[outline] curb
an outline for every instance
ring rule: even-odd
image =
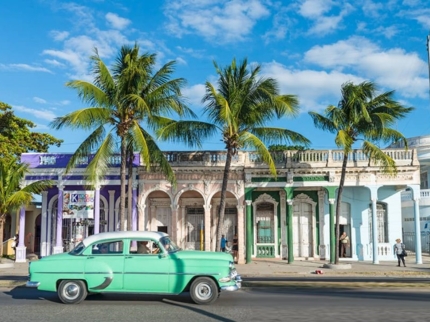
[[[357,288],[414,288],[425,289],[430,291],[430,287],[428,284],[416,283],[410,283],[406,282],[402,283],[378,282],[323,282],[325,281],[315,282],[311,281],[307,282],[296,282],[282,281],[270,282],[266,281],[262,282],[250,282],[242,281],[242,287],[249,288],[285,288],[300,289],[319,288],[323,289],[332,288],[344,289]]]

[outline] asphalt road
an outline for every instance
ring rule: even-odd
[[[250,288],[231,293],[223,293],[215,304],[208,306],[199,306],[191,303],[187,293],[177,297],[162,297],[131,295],[92,295],[79,305],[65,305],[59,302],[55,293],[44,292],[25,288],[16,288],[12,289],[0,289],[0,321],[4,322],[15,321],[47,322],[52,321],[68,322],[73,321],[85,322],[110,321],[120,322],[151,321],[187,322],[202,321],[324,321],[348,322],[361,321],[429,321],[430,291],[402,290],[329,290],[291,290],[275,288]]]

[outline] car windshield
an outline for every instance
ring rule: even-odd
[[[85,244],[84,246],[83,242],[81,242],[75,246],[69,253],[71,255],[77,255],[81,254],[81,253],[85,248]]]
[[[175,252],[181,250],[169,237],[162,237],[160,240],[160,242],[166,250],[167,252],[172,253],[170,252]]]

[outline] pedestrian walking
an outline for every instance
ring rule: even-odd
[[[396,238],[396,243],[394,246],[394,253],[397,257],[398,263],[397,267],[400,267],[400,262],[402,261],[404,267],[406,267],[405,260],[406,253],[405,246],[402,242],[401,244],[401,240],[399,237],[397,240]]]

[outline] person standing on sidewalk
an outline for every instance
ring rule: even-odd
[[[405,245],[402,243],[400,238],[398,238],[397,240],[396,238],[396,243],[394,246],[394,254],[397,255],[398,264],[397,267],[400,267],[400,262],[401,260],[403,264],[405,268],[406,267],[405,260]]]
[[[347,248],[349,247],[349,238],[345,231],[340,237],[340,243],[341,248],[340,257],[346,257]]]
[[[224,234],[223,234],[221,239],[220,246],[222,252],[225,252],[226,250],[227,239],[226,239]]]

